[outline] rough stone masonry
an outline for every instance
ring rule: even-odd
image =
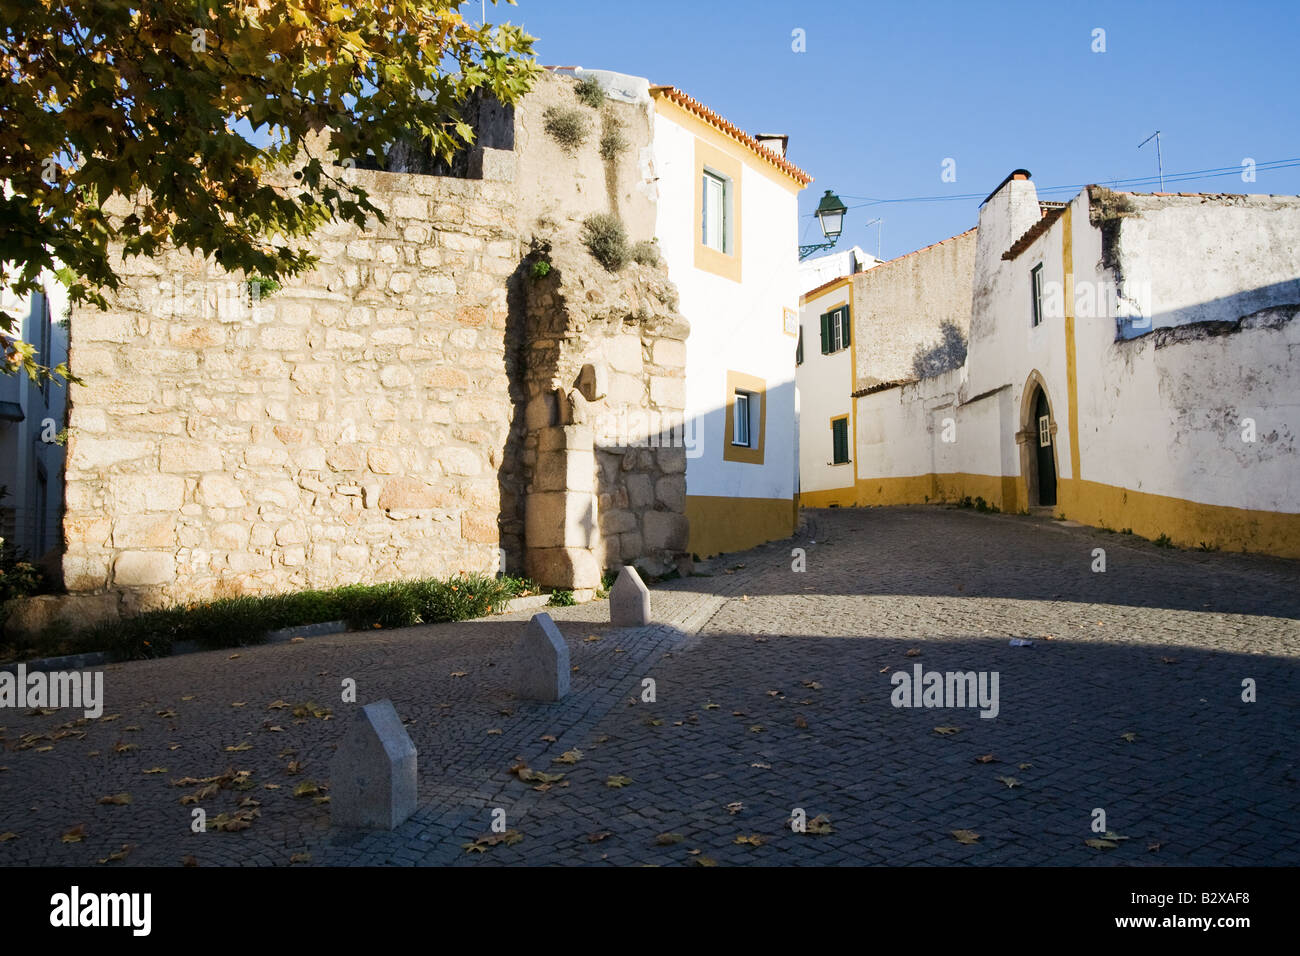
[[[245,279],[181,250],[121,262],[123,284],[107,312],[81,308],[71,317],[71,366],[85,384],[71,387],[63,571],[70,596],[55,613],[78,624],[151,606],[216,597],[498,569],[498,547],[511,574],[527,570],[548,587],[593,588],[604,566],[635,562],[662,571],[685,559],[685,452],[640,435],[610,435],[601,425],[617,418],[680,423],[684,400],[685,321],[676,313],[676,292],[663,266],[633,264],[614,274],[595,263],[577,238],[582,220],[595,211],[619,212],[636,241],[654,220],[639,159],[649,144],[651,121],[643,104],[611,102],[604,107],[621,116],[628,144],[617,157],[601,158],[595,139],[568,151],[544,135],[546,106],[577,103],[571,80],[547,75],[495,140],[483,137],[468,161],[471,179],[351,169],[343,173],[367,190],[388,221],[324,226],[310,241],[320,266],[267,297],[250,299]],[[533,277],[534,262],[550,263],[549,276]]]

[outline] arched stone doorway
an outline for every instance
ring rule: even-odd
[[[1020,429],[1015,436],[1020,449],[1021,474],[1024,478],[1027,504],[1030,509],[1055,507],[1057,500],[1058,457],[1056,446],[1057,426],[1045,382],[1036,370],[1030,374],[1022,394]]]

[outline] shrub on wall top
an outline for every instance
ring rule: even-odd
[[[620,219],[612,213],[599,213],[586,218],[582,228],[582,240],[593,257],[609,271],[619,271],[629,260],[629,252],[626,231]]]

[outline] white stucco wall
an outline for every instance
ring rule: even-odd
[[[846,488],[854,486],[852,424],[850,420],[850,463],[833,465],[833,442],[830,419],[843,415],[850,415],[852,384],[851,347],[824,356],[820,350],[820,316],[834,307],[850,304],[851,280],[836,285],[817,295],[806,299],[800,310],[800,324],[804,340],[803,362],[797,369],[799,412],[799,469],[800,493]]]
[[[680,294],[681,311],[691,324],[686,367],[686,416],[694,423],[697,446],[688,453],[687,495],[791,499],[794,488],[794,365],[796,338],[783,332],[783,308],[798,309],[797,232],[797,193],[754,167],[761,159],[745,160],[746,150],[737,144],[733,154],[744,162],[741,185],[741,282],[736,282],[695,267],[695,245],[700,241],[695,212],[695,133],[660,111],[655,116],[654,166],[658,179],[657,239]],[[726,378],[728,369],[760,378],[766,382],[766,424],[762,465],[723,461]]]

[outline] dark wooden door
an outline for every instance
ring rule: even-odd
[[[1035,406],[1035,420],[1037,432],[1036,462],[1037,468],[1038,500],[1039,506],[1054,506],[1056,502],[1056,474],[1054,450],[1052,446],[1054,439],[1051,428],[1050,409],[1044,392],[1040,389],[1037,395]]]

